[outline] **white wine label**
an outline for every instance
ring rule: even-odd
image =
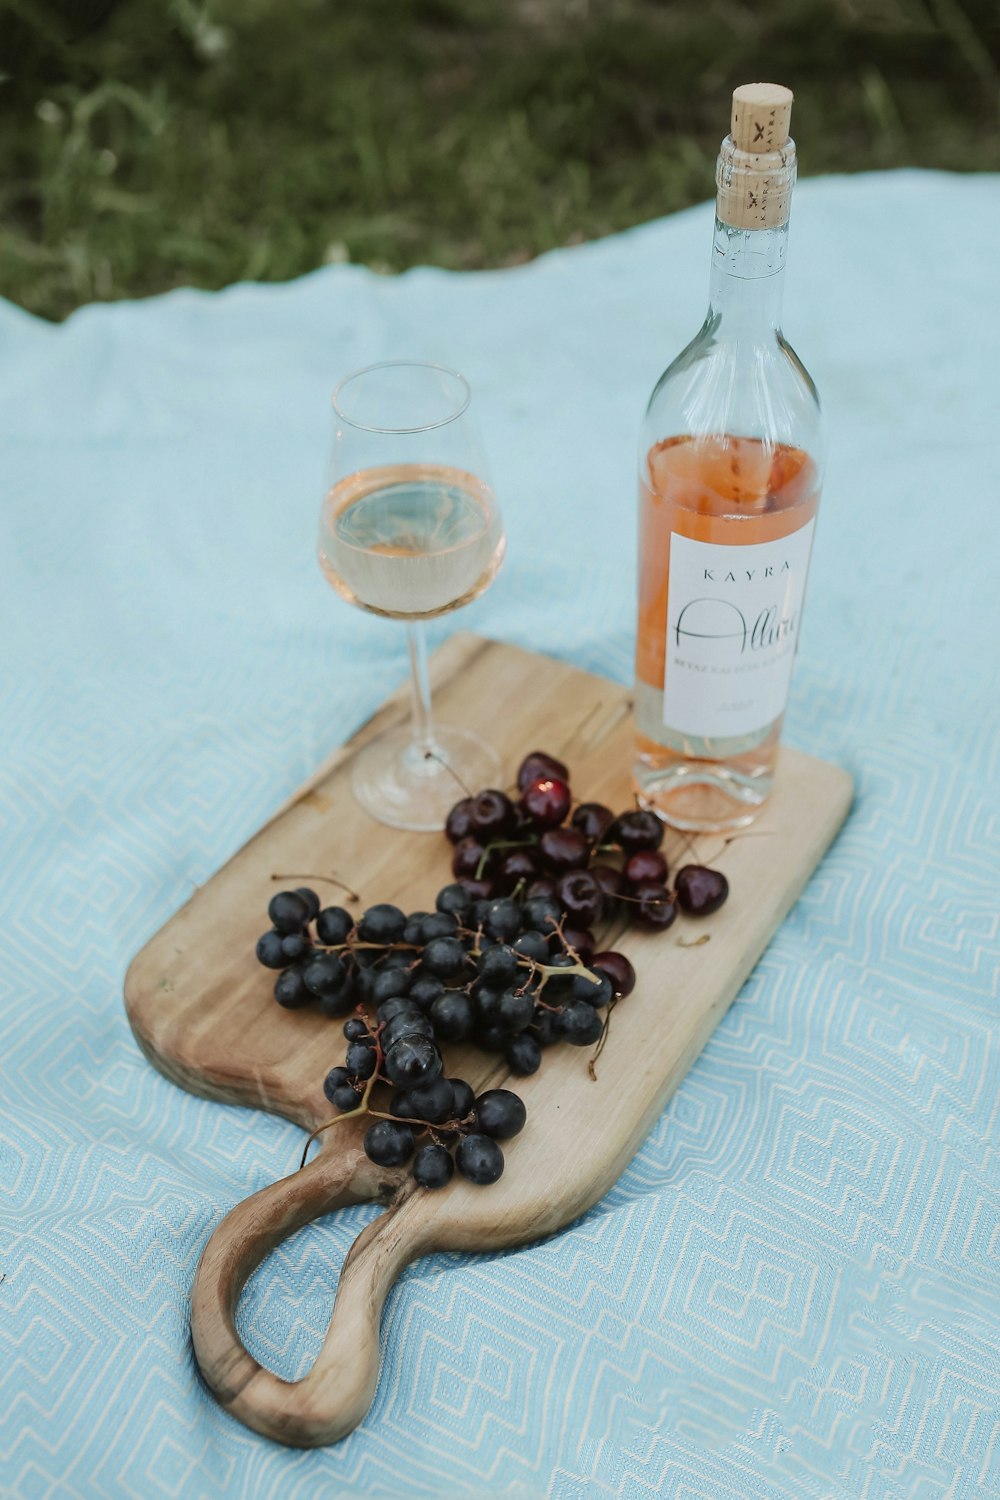
[[[782,540],[732,546],[703,543],[672,532],[670,543],[663,721],[673,732],[697,738],[746,736],[767,727],[784,712],[788,693],[803,603],[814,525],[812,520]]]

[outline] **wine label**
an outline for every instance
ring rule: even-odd
[[[699,738],[745,736],[765,728],[783,713],[788,696],[815,522],[811,520],[782,540],[732,546],[704,543],[672,532],[670,543],[663,724],[678,734]]]

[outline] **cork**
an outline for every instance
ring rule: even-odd
[[[753,83],[737,87],[733,92],[731,123],[731,136],[737,149],[751,153],[767,153],[781,150],[788,139],[793,95],[790,90],[780,85],[767,83]]]
[[[753,83],[740,86],[733,93],[730,135],[722,142],[717,169],[717,211],[720,221],[740,229],[773,228],[787,222],[795,176],[795,147],[789,133],[793,92],[779,84]]]

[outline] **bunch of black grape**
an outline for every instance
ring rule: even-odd
[[[625,956],[611,951],[582,960],[566,932],[564,908],[550,896],[478,898],[458,881],[438,891],[434,912],[406,913],[386,902],[368,908],[357,921],[341,907],[318,910],[318,898],[307,888],[277,893],[267,908],[274,927],[258,941],[258,959],[267,966],[285,965],[274,986],[278,1002],[292,1009],[314,1001],[328,1017],[355,1013],[344,1025],[345,1061],[327,1074],[323,1090],[338,1111],[379,1114],[370,1104],[374,1084],[385,1083],[395,1090],[386,1109],[365,1134],[365,1151],[380,1166],[401,1166],[412,1159],[413,1176],[425,1187],[444,1186],[456,1168],[473,1183],[495,1182],[504,1168],[499,1141],[519,1132],[526,1118],[522,1101],[509,1090],[491,1090],[477,1098],[466,1080],[445,1077],[441,1043],[471,1042],[503,1057],[513,1074],[529,1075],[540,1067],[543,1049],[561,1041],[584,1047],[598,1041],[603,1029],[602,1010],[634,987],[634,971]],[[430,1139],[417,1150],[417,1137],[426,1134]]]

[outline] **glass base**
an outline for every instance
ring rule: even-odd
[[[351,783],[356,800],[373,818],[389,826],[414,831],[441,831],[451,807],[462,797],[499,784],[501,765],[499,755],[472,731],[438,724],[434,727],[432,748],[426,753],[413,742],[410,725],[383,733],[355,757]]]

